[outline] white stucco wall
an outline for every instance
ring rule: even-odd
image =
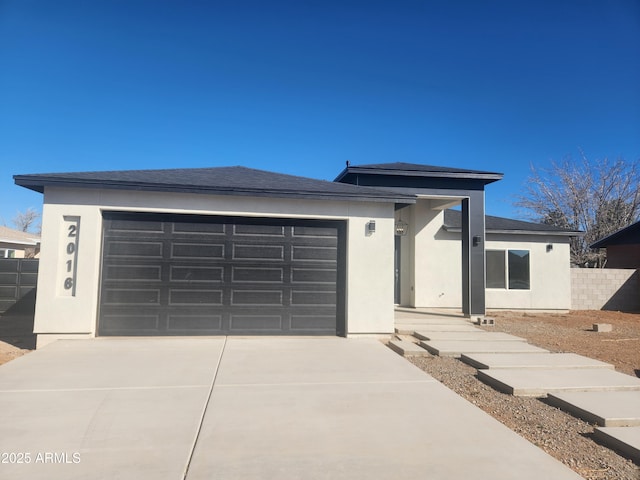
[[[348,334],[389,333],[393,331],[393,259],[394,205],[389,203],[324,201],[259,197],[217,196],[194,194],[107,190],[74,189],[47,187],[45,191],[42,230],[42,245],[34,332],[38,334],[76,334],[95,336],[98,314],[99,276],[101,256],[102,210],[179,213],[347,220],[347,261],[346,310]],[[64,287],[67,235],[68,226],[64,222],[64,215],[80,218],[80,232],[77,251],[76,293],[72,297]],[[366,225],[371,220],[376,220],[376,233],[366,234]]]
[[[402,282],[402,304],[427,308],[445,308],[454,306],[459,309],[461,305],[461,253],[460,236],[442,230],[444,211],[432,209],[434,201],[421,198],[415,205],[407,208],[409,216],[409,233],[403,238],[402,255],[403,259]]]
[[[448,308],[460,310],[462,305],[461,281],[462,259],[460,234],[448,232],[442,229],[444,212],[432,209],[434,200],[420,199],[416,205],[402,209],[403,220],[409,223],[409,232],[402,240],[401,287],[401,305],[428,308]],[[530,290],[486,289],[486,309],[516,309],[567,310],[571,308],[571,288],[569,258],[569,238],[560,236],[490,234],[486,236],[485,249],[505,250],[516,249],[530,251]],[[546,244],[553,244],[553,249],[547,253]]]
[[[571,286],[569,241],[568,237],[549,237],[533,235],[488,235],[486,243],[486,250],[505,250],[509,249],[530,250],[530,290],[486,289],[486,301],[487,309],[526,309],[549,310],[569,310],[571,306]],[[552,251],[547,251],[547,244],[553,245]]]

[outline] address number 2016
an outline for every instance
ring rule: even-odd
[[[65,235],[66,235],[64,245],[65,264],[66,270],[63,283],[64,290],[73,295],[75,295],[77,264],[77,256],[79,237],[79,217],[71,217],[65,216],[64,219],[66,224]]]

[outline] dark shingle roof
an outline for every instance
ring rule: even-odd
[[[604,248],[610,245],[636,244],[640,244],[640,222],[636,222],[606,237],[599,240],[591,245],[590,248]]]
[[[226,167],[178,169],[84,172],[14,175],[15,184],[43,193],[46,186],[58,186],[82,188],[101,188],[183,192],[232,195],[286,197],[343,200],[363,200],[387,202],[415,203],[415,196],[372,188],[332,182],[248,168],[240,166]]]
[[[583,232],[570,230],[550,225],[523,221],[487,215],[485,217],[485,229],[487,233],[510,233],[533,234],[549,234],[569,236],[581,236]],[[451,210],[449,209],[444,211],[444,226],[446,230],[453,231],[460,230],[462,225],[462,212],[457,210]]]

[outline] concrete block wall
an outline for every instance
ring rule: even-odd
[[[608,310],[631,311],[640,311],[640,286],[638,269],[617,269],[571,268],[571,310]]]

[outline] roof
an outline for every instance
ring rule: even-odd
[[[347,164],[347,167],[336,177],[335,181],[340,181],[353,174],[370,174],[420,177],[429,178],[438,178],[461,179],[484,180],[484,183],[490,183],[502,179],[504,175],[501,173],[484,171],[418,164],[399,162],[391,163],[356,165]]]
[[[590,248],[604,248],[610,245],[633,244],[640,244],[640,222],[637,222],[599,240],[591,245]]]
[[[544,224],[523,221],[494,216],[485,215],[485,231],[488,233],[530,234],[531,235],[549,235],[576,236],[582,236],[584,232],[565,229],[560,227]],[[457,210],[452,210],[448,209],[444,211],[444,228],[448,231],[460,231],[462,226],[462,212]]]
[[[0,226],[0,242],[10,243],[14,244],[31,245],[36,245],[40,243],[40,236],[36,234],[13,229],[4,226]]]
[[[42,193],[46,187],[55,186],[81,188],[103,188],[113,189],[201,193],[208,194],[305,198],[335,200],[375,201],[382,202],[415,203],[415,196],[396,192],[333,182],[260,170],[239,166],[225,167],[176,169],[85,172],[15,175],[14,180],[17,185]]]

